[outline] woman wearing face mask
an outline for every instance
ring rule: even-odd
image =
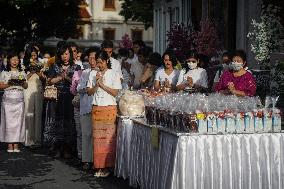
[[[188,90],[201,91],[205,91],[208,87],[208,80],[206,70],[198,66],[199,62],[199,58],[196,52],[195,51],[191,51],[186,54],[186,63],[180,73],[176,88],[180,91],[181,90]]]
[[[219,82],[215,87],[215,91],[225,94],[231,94],[239,96],[254,96],[256,92],[256,85],[255,80],[252,74],[245,69],[247,64],[246,61],[246,55],[244,51],[240,50],[236,50],[233,54],[232,58],[232,62],[230,65],[232,71],[225,71],[222,75]]]

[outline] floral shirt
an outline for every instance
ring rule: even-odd
[[[64,72],[63,68],[57,64],[54,64],[49,68],[47,76],[49,79],[56,78],[56,77],[61,75],[62,72]],[[58,82],[55,85],[59,91],[60,92],[66,93],[70,93],[70,90],[71,82],[70,82],[66,80],[62,80]],[[72,64],[74,65],[68,67],[66,71],[67,72],[67,76],[72,79],[75,71],[76,71],[80,70],[80,66],[75,64]]]
[[[221,77],[218,83],[215,88],[215,91],[219,91],[228,89],[228,84],[229,82],[233,82],[236,90],[245,91],[243,92],[247,95],[245,96],[254,96],[256,92],[256,84],[255,79],[251,73],[247,71],[246,73],[241,76],[235,77],[232,72],[226,71],[221,75]]]

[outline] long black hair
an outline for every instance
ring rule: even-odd
[[[32,52],[35,52],[37,55],[38,57],[38,51],[34,46],[30,45],[29,44],[26,48],[24,57],[23,62],[24,67],[25,65],[25,69],[26,73],[28,71],[30,71],[30,62],[31,64],[30,60],[32,55]]]
[[[11,51],[8,51],[7,56],[7,64],[5,69],[3,70],[7,71],[11,71],[11,67],[10,62],[11,58],[16,57],[20,58],[19,57],[17,52],[13,50],[9,50]],[[17,65],[18,71],[23,71],[23,69],[21,65],[20,60],[19,59],[19,64]]]
[[[174,67],[178,64],[176,55],[175,54],[172,50],[168,50],[166,51],[165,51],[162,57],[163,64],[164,66],[164,61],[165,55],[168,55],[169,56],[169,60],[172,62],[172,66]]]
[[[97,59],[100,59],[105,60],[107,63],[107,68],[110,69],[111,69],[111,63],[108,55],[106,51],[102,51],[98,52],[95,56],[97,61]]]

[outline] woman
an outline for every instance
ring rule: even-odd
[[[27,76],[27,80],[29,87],[24,90],[25,108],[25,114],[26,132],[25,134],[26,138],[25,142],[25,146],[40,145],[41,143],[42,116],[43,104],[43,87],[42,82],[44,78],[40,70],[40,65],[38,59],[38,52],[36,48],[32,46],[28,46],[26,49],[24,58],[23,62],[25,67],[25,69]]]
[[[79,81],[77,88],[77,92],[79,93],[80,97],[80,121],[82,137],[82,142],[81,146],[82,150],[82,156],[83,170],[87,170],[87,169],[91,168],[92,163],[93,161],[92,128],[92,123],[91,114],[93,97],[88,95],[87,92],[87,84],[91,72],[97,72],[97,70],[95,56],[99,51],[100,50],[96,47],[92,47],[87,50],[88,61],[90,68],[83,70],[82,74]]]
[[[178,80],[179,75],[179,71],[178,70],[174,68],[177,64],[177,60],[175,55],[174,53],[170,51],[167,51],[163,54],[162,59],[165,67],[158,70],[155,76],[154,87],[156,91],[164,90],[169,91],[174,91]]]
[[[57,54],[57,59],[56,63],[51,66],[47,74],[48,84],[56,86],[58,91],[58,97],[57,101],[51,101],[47,102],[46,109],[46,113],[44,133],[44,143],[51,144],[56,153],[56,157],[60,157],[62,153],[64,158],[71,158],[71,147],[76,146],[76,133],[74,119],[74,114],[72,102],[73,96],[70,91],[71,84],[73,75],[76,70],[80,70],[80,66],[74,64],[71,48],[65,43],[58,49]]]
[[[205,91],[208,87],[208,79],[207,74],[205,69],[199,67],[199,64],[200,60],[196,52],[194,51],[190,51],[185,55],[186,63],[180,73],[176,88],[180,91],[183,90],[192,90],[200,92]]]
[[[0,139],[1,143],[2,142],[8,143],[8,147],[7,152],[20,152],[18,144],[25,141],[25,129],[24,108],[25,104],[24,103],[24,94],[23,90],[28,87],[26,80],[26,75],[21,67],[18,55],[14,52],[9,52],[7,59],[8,64],[5,70],[1,72],[0,79],[0,89],[4,89],[4,94],[2,98],[1,111]]]
[[[220,80],[216,86],[215,91],[225,94],[231,94],[239,96],[254,96],[256,92],[256,85],[255,80],[253,76],[250,72],[245,69],[247,65],[246,60],[246,55],[244,51],[240,50],[236,50],[233,54],[232,58],[232,62],[230,65],[232,71],[225,71],[221,76]]]
[[[141,87],[144,88],[148,88],[153,87],[154,82],[154,78],[157,70],[161,65],[162,59],[160,54],[156,52],[155,52],[150,55],[146,64],[144,67],[142,75],[140,79]]]
[[[121,84],[120,75],[114,70],[111,69],[111,64],[108,55],[105,51],[100,51],[96,56],[96,63],[99,70],[98,72],[91,72],[88,83],[88,94],[93,96],[92,120],[93,126],[93,167],[96,171],[94,176],[99,177],[107,177],[110,173],[108,168],[113,168],[115,164],[116,144],[116,125],[117,105],[115,97],[117,96],[118,92],[122,87]]]

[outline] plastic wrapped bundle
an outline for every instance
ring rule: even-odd
[[[128,91],[126,91],[124,95],[122,95],[119,101],[119,109],[122,116],[127,116],[132,117],[143,116],[144,114],[145,106],[144,102],[144,98],[140,95],[134,92]]]

